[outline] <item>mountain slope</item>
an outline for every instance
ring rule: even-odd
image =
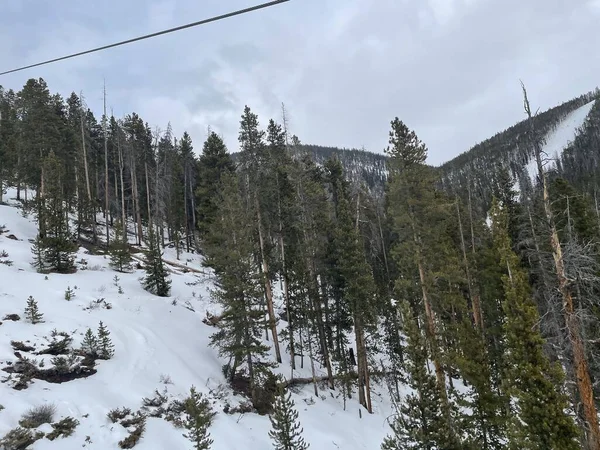
[[[318,166],[323,166],[326,161],[331,158],[336,158],[341,162],[346,178],[352,183],[357,186],[364,186],[370,191],[377,194],[382,194],[388,175],[387,164],[388,156],[381,153],[375,153],[364,150],[339,148],[314,145],[300,144],[302,145],[290,146],[290,150],[293,157],[300,158],[304,156],[309,156]],[[239,157],[239,153],[232,153],[235,162]]]
[[[108,268],[108,259],[102,255],[92,255],[80,248],[77,258],[79,270],[71,275],[37,274],[30,264],[32,258],[30,241],[37,233],[36,224],[29,218],[24,217],[11,200],[11,206],[0,205],[0,225],[6,225],[0,237],[0,251],[5,250],[12,265],[0,264],[0,369],[10,368],[18,360],[10,341],[19,341],[35,347],[35,351],[18,353],[44,363],[45,368],[52,367],[51,356],[34,354],[47,346],[52,330],[64,331],[73,338],[72,348],[78,348],[88,327],[96,329],[100,320],[109,328],[115,348],[114,358],[96,363],[97,374],[59,384],[34,379],[25,390],[13,390],[14,377],[0,385],[0,403],[6,408],[0,411],[0,438],[17,425],[21,415],[31,407],[52,403],[57,407],[56,421],[69,415],[81,422],[71,437],[56,440],[40,439],[30,449],[117,449],[119,441],[129,434],[123,426],[109,422],[106,416],[111,409],[125,406],[135,411],[142,407],[142,399],[164,390],[169,398],[182,399],[193,385],[210,398],[218,415],[210,429],[214,450],[249,448],[260,450],[273,448],[267,433],[270,428],[269,418],[252,413],[231,415],[223,412],[225,405],[235,406],[244,400],[227,389],[221,370],[223,362],[209,345],[209,336],[216,330],[202,323],[207,311],[218,312],[210,302],[211,274],[202,270],[200,256],[183,253],[181,264],[196,270],[187,272],[176,266],[169,266],[173,282],[171,298],[161,298],[148,294],[140,285],[141,269],[129,274],[118,274]],[[312,386],[296,390],[293,396],[305,431],[304,436],[314,449],[376,449],[389,430],[385,419],[392,413],[386,389],[378,386],[373,399],[375,414],[359,416],[357,399],[348,399],[346,411],[338,392],[323,390],[315,398]],[[136,449],[192,449],[192,444],[182,435],[184,431],[159,418],[148,418],[146,431]],[[23,310],[29,295],[37,300],[45,322],[34,325],[24,320]],[[295,376],[306,377],[311,373],[307,362],[304,368],[295,372]],[[174,249],[167,249],[163,258],[169,261],[176,261]],[[69,286],[76,292],[72,301],[65,301],[65,291]],[[276,371],[289,375],[289,361],[285,361]],[[8,313],[21,315],[20,321],[2,320]],[[40,430],[49,431],[48,425],[41,425]],[[324,374],[324,369],[318,367],[318,375]],[[15,197],[10,190],[6,198]]]
[[[533,157],[528,123],[524,120],[499,133],[440,166],[439,171],[442,185],[446,191],[466,195],[467,187],[471,189],[474,198],[478,199],[474,205],[481,215],[485,215],[490,206],[492,197],[497,181],[498,166],[506,166],[524,189],[527,185],[529,177],[527,168]],[[562,128],[570,135],[569,123],[581,126],[584,118],[588,115],[598,94],[597,90],[583,95],[536,115],[534,119],[537,134],[549,145],[548,150],[554,153],[568,144],[561,132],[553,132]],[[569,136],[572,141],[575,136]]]

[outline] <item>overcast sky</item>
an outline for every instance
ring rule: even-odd
[[[103,82],[106,78],[108,103],[118,117],[135,110],[153,127],[171,123],[176,134],[189,131],[199,151],[208,126],[223,135],[230,150],[236,152],[239,117],[246,103],[257,113],[262,124],[280,116],[281,101],[289,111],[291,131],[306,143],[346,147],[362,147],[380,153],[386,147],[390,120],[397,116],[413,129],[429,147],[429,162],[438,165],[523,118],[519,78],[526,82],[533,106],[543,110],[599,86],[600,0],[293,0],[269,9],[74,59],[1,77],[0,85],[19,90],[28,78],[44,77],[53,93],[83,92],[90,107],[100,116]],[[3,2],[0,18],[0,72],[5,70],[216,15],[256,4],[250,0],[105,0],[93,3],[77,0],[21,0]]]

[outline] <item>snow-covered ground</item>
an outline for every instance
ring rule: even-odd
[[[543,146],[543,151],[549,160],[545,162],[545,170],[549,170],[553,166],[555,166],[555,162],[560,156],[562,152],[575,138],[586,119],[595,101],[595,100],[582,106],[568,114],[545,138],[545,142]],[[536,161],[533,157],[526,166],[527,172],[532,180],[537,180],[538,170]]]
[[[208,344],[214,329],[201,322],[207,312],[218,309],[210,300],[210,275],[193,272],[183,273],[180,268],[172,267],[172,297],[160,298],[144,292],[139,281],[144,272],[138,270],[131,274],[121,274],[110,270],[107,257],[88,254],[81,248],[76,260],[86,259],[87,268],[70,275],[38,274],[31,266],[31,242],[37,232],[37,226],[31,218],[24,217],[14,206],[0,206],[0,224],[7,228],[0,236],[0,253],[6,250],[13,266],[0,265],[0,369],[17,360],[10,341],[20,341],[40,349],[46,346],[52,330],[63,331],[74,337],[73,348],[79,347],[87,327],[96,330],[100,320],[109,328],[115,348],[115,356],[109,360],[97,362],[97,374],[57,385],[36,379],[24,390],[14,390],[9,382],[0,383],[0,437],[17,426],[22,414],[32,407],[52,403],[57,407],[56,421],[69,415],[81,422],[71,437],[53,440],[40,439],[30,449],[118,449],[118,441],[129,435],[125,428],[108,420],[107,413],[112,409],[125,406],[135,411],[142,407],[142,397],[151,397],[155,390],[166,391],[170,397],[183,399],[192,385],[213,399],[218,414],[210,429],[214,450],[239,449],[267,450],[273,447],[268,435],[270,423],[267,417],[252,413],[229,415],[222,411],[226,402],[233,406],[244,400],[227,389],[221,369],[224,362]],[[360,414],[357,399],[348,400],[346,411],[338,391],[321,390],[317,399],[310,385],[293,394],[307,441],[313,449],[377,449],[389,429],[386,419],[393,411],[385,387],[374,386],[374,414]],[[192,449],[192,444],[170,423],[160,418],[148,418],[145,435],[135,449]],[[36,299],[45,321],[34,325],[25,321],[23,312],[29,295]],[[201,270],[199,256],[183,253],[180,262]],[[69,287],[76,291],[72,301],[65,300],[65,291]],[[20,314],[21,321],[1,320],[8,314]],[[112,307],[89,307],[102,298]],[[176,261],[174,250],[168,249],[164,259]],[[277,370],[289,375],[289,359]],[[309,376],[309,362],[296,376]],[[40,361],[44,357],[31,352],[30,357]],[[123,293],[113,283],[116,274]],[[9,191],[6,200],[15,197],[14,191]],[[0,382],[9,375],[0,371]],[[218,391],[222,393],[217,399],[210,394]],[[173,383],[163,383],[167,376]]]

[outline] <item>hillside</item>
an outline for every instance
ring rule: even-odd
[[[382,195],[388,176],[388,170],[386,166],[388,160],[388,156],[382,153],[375,153],[362,149],[349,149],[306,144],[302,144],[289,147],[291,153],[294,158],[300,158],[307,156],[320,167],[330,158],[335,158],[339,160],[342,165],[346,178],[355,185],[366,187],[368,191],[378,195]],[[235,161],[239,157],[239,153],[233,153],[232,155]]]
[[[468,186],[478,199],[476,205],[479,211],[483,213],[489,209],[491,198],[498,181],[496,175],[500,166],[508,168],[512,176],[516,178],[524,190],[531,184],[531,173],[533,154],[527,121],[524,120],[478,144],[474,147],[440,166],[439,170],[442,184],[445,190],[465,195]],[[562,150],[575,140],[575,136],[581,131],[585,133],[589,129],[583,126],[599,95],[597,91],[583,95],[540,113],[533,117],[538,139],[541,139],[546,147],[547,158],[552,159],[562,155]],[[554,168],[561,167],[560,162],[552,164]],[[547,169],[552,167],[548,164]]]
[[[90,377],[57,383],[40,380],[35,374],[22,390],[15,390],[16,374],[3,373],[0,389],[0,438],[18,425],[19,419],[30,408],[51,404],[56,406],[55,422],[68,416],[81,422],[72,436],[55,440],[41,439],[29,448],[71,450],[83,448],[104,450],[118,448],[117,443],[128,435],[127,429],[118,423],[112,424],[106,416],[114,408],[126,407],[137,412],[142,406],[142,398],[154,398],[156,390],[170,400],[183,399],[192,385],[209,397],[217,415],[210,429],[215,450],[247,448],[266,450],[271,448],[268,417],[252,413],[224,413],[227,404],[231,410],[246,400],[228,388],[221,369],[223,362],[208,341],[215,329],[201,322],[207,312],[218,313],[218,307],[211,302],[210,292],[214,287],[210,273],[202,269],[199,255],[183,253],[179,263],[191,271],[172,265],[168,266],[173,281],[171,297],[156,297],[143,290],[138,279],[145,273],[139,269],[129,274],[117,273],[109,268],[107,256],[91,254],[81,247],[77,254],[77,273],[40,275],[31,266],[31,243],[38,230],[32,218],[22,216],[13,189],[5,196],[11,206],[0,205],[0,225],[4,225],[0,240],[0,250],[7,254],[1,261],[12,261],[12,265],[0,264],[0,319],[5,318],[0,324],[0,369],[6,371],[27,357],[43,371],[53,367],[52,356],[39,354],[52,340],[53,329],[62,332],[73,340],[65,354],[80,347],[87,328],[96,329],[100,320],[109,328],[116,355],[108,361],[97,361]],[[359,418],[357,399],[348,399],[345,409],[338,392],[325,389],[315,396],[312,387],[294,389],[293,395],[307,441],[316,449],[376,449],[388,430],[386,418],[391,412],[387,390],[382,385],[373,389],[374,414]],[[145,434],[135,449],[192,449],[191,443],[182,436],[183,430],[160,418],[148,417]],[[26,322],[23,312],[29,295],[37,300],[45,322],[34,325]],[[166,248],[164,258],[168,261],[176,261],[175,249]],[[275,370],[289,376],[289,359]],[[29,351],[14,349],[16,340],[34,348]],[[294,372],[297,377],[311,376],[307,366]],[[65,301],[65,291],[70,287],[75,292],[73,300]],[[22,318],[17,321],[5,320],[9,314],[17,314]],[[38,428],[44,432],[52,431],[48,424]],[[317,376],[325,375],[324,368],[317,367]],[[279,293],[277,300],[278,312],[282,301]]]

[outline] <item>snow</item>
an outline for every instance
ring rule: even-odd
[[[583,125],[595,101],[591,101],[568,114],[557,126],[554,130],[550,131],[545,138],[545,142],[542,148],[543,152],[547,155],[546,157],[551,159],[546,166],[544,170],[548,170],[560,156],[563,150],[574,140],[580,129]],[[538,170],[536,160],[533,156],[526,167],[527,172],[531,180],[537,180]]]
[[[46,339],[54,329],[72,334],[74,348],[78,347],[88,326],[96,331],[100,320],[109,328],[116,355],[110,360],[97,362],[97,374],[57,385],[35,379],[26,390],[15,391],[9,383],[0,383],[0,403],[6,408],[0,411],[0,438],[17,425],[21,415],[31,407],[53,402],[57,408],[56,421],[70,415],[81,422],[71,437],[37,441],[31,449],[118,449],[118,441],[127,436],[126,429],[109,421],[106,416],[111,409],[125,406],[138,411],[143,397],[151,397],[155,390],[167,390],[169,397],[183,399],[192,385],[212,399],[218,415],[210,429],[214,450],[249,448],[259,450],[273,448],[268,435],[270,424],[268,417],[251,413],[231,415],[221,412],[226,402],[233,406],[243,400],[228,389],[220,368],[225,363],[208,343],[214,329],[201,322],[207,312],[219,309],[210,301],[211,274],[201,268],[199,255],[182,253],[180,263],[204,272],[183,272],[180,267],[172,266],[172,297],[166,298],[155,297],[142,290],[139,280],[144,273],[120,274],[111,270],[104,255],[88,255],[83,248],[79,250],[76,261],[87,260],[87,269],[68,275],[36,273],[31,266],[31,242],[38,230],[33,218],[23,216],[13,200],[11,206],[0,206],[0,226],[5,225],[7,231],[0,236],[0,252],[5,249],[13,263],[11,267],[0,263],[0,362],[0,369],[16,359],[10,340],[22,341],[39,349],[48,344]],[[378,448],[389,429],[386,420],[393,412],[387,388],[375,385],[373,394],[374,414],[363,413],[360,419],[357,398],[348,400],[346,411],[338,391],[321,390],[316,399],[311,385],[293,393],[305,437],[313,449],[342,449],[353,450]],[[145,435],[134,449],[192,449],[191,443],[170,423],[158,418],[148,418]],[[23,309],[30,294],[37,300],[46,322],[34,325],[23,321]],[[111,309],[89,307],[91,303],[102,298],[112,305]],[[76,295],[70,302],[63,299],[67,287],[74,288]],[[296,376],[310,376],[310,365],[306,360],[305,369],[296,371]],[[290,361],[285,359],[278,371],[289,375]],[[21,321],[1,320],[6,314],[20,314]],[[175,249],[167,249],[164,259],[176,261]],[[123,293],[119,294],[112,280],[117,274]],[[160,379],[168,375],[174,384],[163,384]],[[210,397],[211,391],[223,393],[219,398]],[[13,198],[16,192],[9,190],[6,200]],[[18,240],[9,239],[8,234],[14,234]],[[8,374],[0,372],[0,381]]]

